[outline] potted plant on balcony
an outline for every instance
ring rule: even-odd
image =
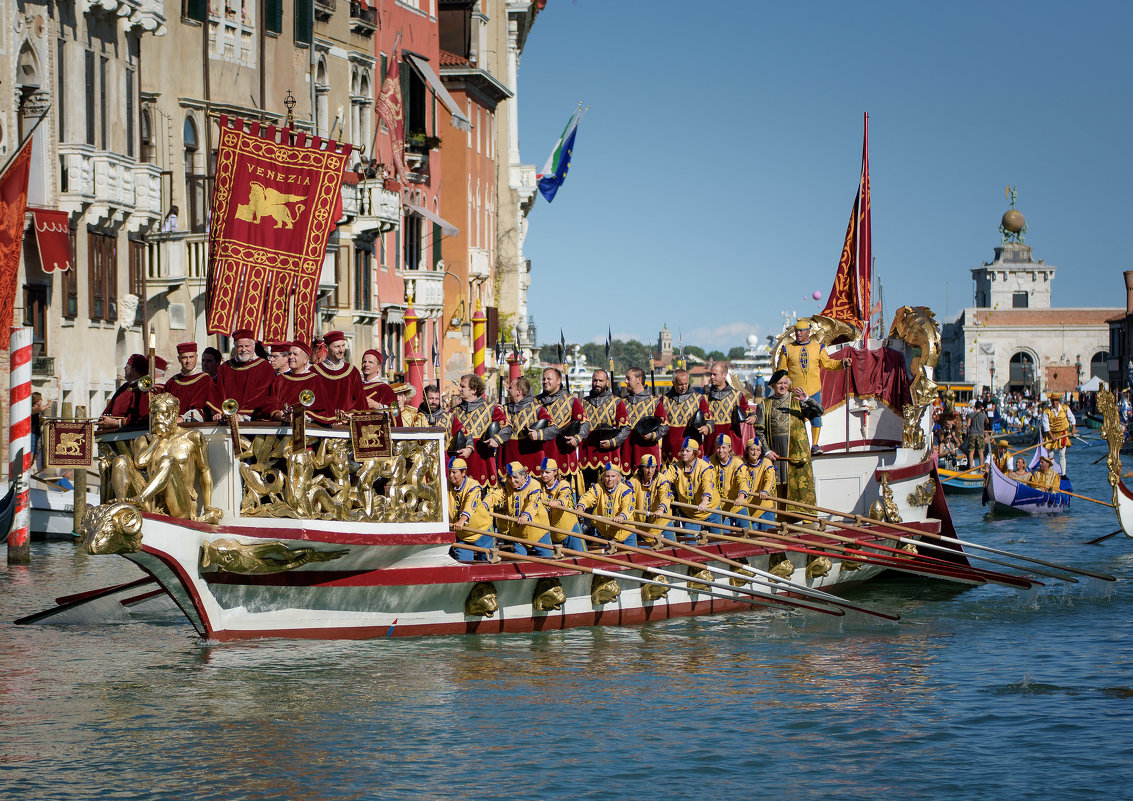
[[[427,135],[423,132],[414,132],[407,135],[406,144],[408,148],[416,152],[423,153],[427,153],[432,150],[440,147],[442,141],[440,137]]]

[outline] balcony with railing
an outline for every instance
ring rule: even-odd
[[[161,188],[161,171],[157,165],[140,162],[110,151],[100,150],[86,144],[60,143],[58,149],[60,164],[60,192],[59,209],[71,213],[79,213],[89,209],[88,216],[106,225],[117,225],[129,219],[133,230],[137,230],[160,217]]]
[[[407,286],[407,294],[413,298],[414,309],[423,316],[436,316],[440,314],[444,304],[444,270],[401,270],[398,274],[403,278]]]
[[[192,292],[203,291],[208,266],[208,234],[177,231],[151,234],[147,238],[147,285],[150,289],[167,290],[186,283]]]
[[[401,218],[401,192],[385,189],[383,180],[369,179],[361,181],[355,185],[343,184],[343,211],[348,216],[353,216],[356,230],[368,230],[377,229],[380,234],[392,230],[398,226]]]
[[[377,9],[369,3],[359,0],[350,0],[350,26],[353,33],[368,37],[373,35],[377,27]]]

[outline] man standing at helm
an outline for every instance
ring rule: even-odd
[[[1043,414],[1041,421],[1044,444],[1053,459],[1058,459],[1062,475],[1066,475],[1066,449],[1072,445],[1070,437],[1077,434],[1075,418],[1069,407],[1062,403],[1061,394],[1052,392],[1048,394],[1050,404]]]
[[[850,366],[851,361],[848,357],[840,361],[830,358],[827,354],[824,345],[810,339],[810,320],[804,317],[796,322],[794,328],[794,342],[785,344],[781,350],[776,369],[786,371],[792,389],[800,388],[816,404],[821,404],[821,370],[840,370]],[[822,454],[818,443],[822,422],[821,417],[815,417],[810,422],[810,449],[812,455]]]

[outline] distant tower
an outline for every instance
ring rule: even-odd
[[[1023,243],[1027,228],[1025,218],[1015,207],[1015,190],[1009,186],[1008,191],[1011,207],[1002,217],[1000,228],[1002,244],[994,249],[994,260],[971,270],[974,283],[974,305],[979,308],[1002,309],[1038,308],[1045,309],[1051,307],[1051,286],[1056,268],[1032,257],[1032,247]]]
[[[667,329],[667,325],[663,327],[659,334],[658,343],[658,349],[660,353],[660,360],[667,363],[672,361],[673,352],[671,332]]]

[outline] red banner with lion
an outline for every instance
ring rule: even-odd
[[[352,146],[306,135],[291,129],[250,123],[220,116],[216,174],[211,209],[208,332],[224,334],[246,327],[265,341],[310,340],[313,330],[318,284],[328,237],[342,211],[341,184]]]

